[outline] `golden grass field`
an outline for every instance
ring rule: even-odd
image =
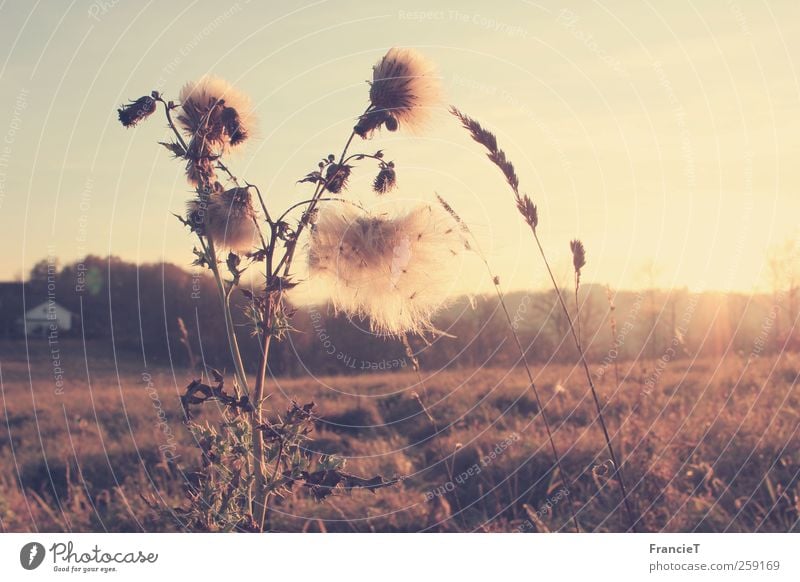
[[[358,491],[319,503],[306,494],[271,504],[269,525],[277,531],[538,531],[569,530],[568,503],[572,503],[584,531],[625,531],[617,485],[609,479],[608,458],[582,371],[567,365],[549,365],[534,369],[571,485],[567,492],[551,469],[552,461],[542,424],[522,370],[458,369],[424,374],[424,387],[413,372],[363,374],[357,377],[277,379],[270,382],[270,410],[284,411],[291,399],[317,402],[321,418],[309,449],[346,456],[348,470],[356,474],[406,477],[400,484],[374,492]],[[58,394],[47,343],[14,343],[1,343],[2,401],[0,439],[0,531],[181,531],[180,515],[166,517],[149,506],[181,507],[184,478],[197,465],[196,449],[189,445],[178,398],[192,376],[187,369],[145,368],[135,354],[116,354],[109,343],[88,345],[88,366],[78,340],[60,342],[63,391]],[[651,389],[645,381],[652,369],[651,362],[621,363],[622,386],[617,390],[609,373],[598,383],[614,445],[622,459],[630,494],[643,531],[799,532],[800,504],[800,396],[797,389],[800,356],[786,354],[750,361],[736,354],[720,361],[683,359],[670,362]],[[209,404],[203,414],[215,414]]]

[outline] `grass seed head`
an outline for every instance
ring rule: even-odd
[[[580,240],[575,239],[570,242],[570,247],[573,257],[573,265],[576,274],[580,275],[582,269],[586,263],[586,257],[584,245]]]

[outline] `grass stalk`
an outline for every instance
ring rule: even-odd
[[[526,352],[516,331],[514,323],[507,306],[499,278],[492,269],[476,238],[468,226],[455,211],[450,204],[437,194],[437,198],[442,206],[454,219],[458,224],[467,238],[465,244],[467,250],[473,250],[483,263],[491,280],[513,339],[519,353],[521,362],[528,378],[530,390],[533,394],[542,419],[555,464],[559,472],[562,483],[566,489],[570,490],[571,480],[562,465],[560,455],[555,444],[550,423],[547,417],[542,399],[536,386],[531,367],[528,362]],[[581,531],[575,510],[571,503],[569,505],[571,516],[576,533]]]
[[[614,475],[619,485],[623,502],[629,522],[628,530],[636,532],[636,520],[627,492],[621,466],[617,459],[606,424],[603,412],[604,407],[601,403],[587,362],[583,348],[574,323],[545,253],[534,224],[530,226],[540,255],[545,265],[547,272],[567,321],[573,339],[593,398],[599,423],[602,430],[606,446],[614,466]]]
[[[636,520],[626,490],[622,470],[612,445],[603,414],[603,409],[586,360],[574,323],[555,278],[537,232],[538,220],[538,209],[529,196],[521,194],[519,188],[519,179],[512,164],[503,150],[499,148],[496,136],[471,117],[464,114],[455,107],[451,107],[450,111],[470,134],[473,140],[482,145],[487,151],[487,157],[502,172],[507,183],[513,192],[517,208],[532,231],[539,253],[543,261],[563,312],[565,316],[590,388],[607,448],[615,468],[614,474],[618,482],[629,522],[629,531],[635,531]],[[579,271],[577,253],[573,247],[573,255],[576,271]],[[576,273],[576,283],[579,283],[579,273]],[[585,255],[580,258],[585,261]],[[580,246],[581,254],[584,249]],[[573,245],[578,242],[573,240]]]
[[[416,375],[419,384],[423,392],[424,400],[416,392],[413,394],[418,403],[434,429],[434,438],[439,437],[439,431],[438,424],[426,405],[427,397],[427,388],[421,373],[420,363],[411,345],[407,334],[402,334],[400,337],[404,346],[407,357],[411,360],[413,369]],[[455,484],[454,477],[455,455],[457,448],[451,452],[447,452],[443,446],[439,446],[440,450],[448,478],[450,483]],[[458,512],[462,523],[462,528],[466,523],[465,518],[459,496],[456,491],[454,495]],[[448,463],[448,458],[452,459],[452,465]]]

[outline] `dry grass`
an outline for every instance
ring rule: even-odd
[[[524,371],[499,369],[455,370],[426,375],[426,405],[439,430],[438,436],[413,393],[422,391],[413,372],[313,379],[282,379],[268,384],[269,408],[283,410],[289,399],[316,401],[323,416],[312,447],[321,453],[346,454],[349,469],[360,474],[407,475],[402,485],[372,493],[361,491],[318,504],[305,494],[272,506],[270,518],[273,529],[293,531],[542,531],[569,528],[568,502],[573,504],[584,530],[625,531],[626,525],[614,484],[610,482],[604,443],[580,369],[556,364],[542,369],[535,378],[553,426],[554,439],[574,485],[568,495],[560,494],[560,480],[552,470],[552,457]],[[114,358],[110,346],[90,345],[89,384],[81,345],[61,342],[66,381],[62,396],[55,393],[46,344],[31,344],[30,368],[22,345],[2,343],[2,429],[0,433],[0,528],[4,531],[98,531],[181,530],[180,520],[158,517],[141,498],[176,506],[183,504],[182,482],[195,463],[180,416],[178,397],[189,376],[184,370],[148,370],[167,422],[164,426],[135,356]],[[621,363],[622,388],[616,392],[610,378],[597,386],[608,405],[605,416],[618,454],[624,459],[631,500],[642,519],[638,528],[649,531],[799,531],[800,397],[796,389],[800,358],[789,353],[775,359],[759,359],[749,364],[739,356],[717,361],[676,361],[666,366],[654,390],[645,385],[649,363]],[[171,463],[158,449],[172,443],[163,426],[174,432],[177,459]],[[440,451],[453,451],[449,472]]]

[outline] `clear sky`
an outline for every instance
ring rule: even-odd
[[[517,167],[524,189],[539,203],[542,240],[561,271],[567,269],[570,237],[581,237],[589,253],[584,279],[627,289],[650,284],[649,265],[659,286],[749,291],[766,284],[765,259],[768,248],[797,236],[800,205],[800,86],[795,59],[800,53],[800,3],[793,1],[560,2],[374,1],[260,2],[0,1],[0,280],[19,276],[50,251],[67,261],[88,253],[113,254],[135,261],[191,262],[191,238],[170,213],[181,212],[190,193],[179,166],[155,142],[168,134],[159,117],[126,131],[116,121],[117,105],[155,89],[175,98],[183,82],[209,72],[226,78],[251,95],[260,124],[256,139],[229,162],[237,174],[263,187],[274,209],[303,198],[309,186],[295,183],[324,155],[338,150],[366,100],[371,66],[391,46],[413,46],[437,63],[448,100],[493,129]],[[498,171],[482,159],[483,153],[444,111],[422,137],[384,133],[362,148],[368,152],[382,147],[397,164],[400,188],[388,203],[398,205],[443,194],[473,227],[500,276],[510,288],[541,287],[545,276]],[[350,196],[369,202],[372,167],[364,167],[355,177]],[[466,289],[476,283],[468,266],[458,283]]]

